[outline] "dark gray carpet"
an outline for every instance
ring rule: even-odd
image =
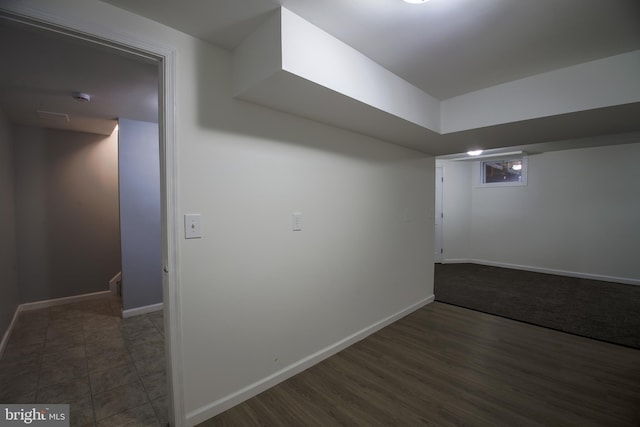
[[[472,264],[435,264],[435,300],[574,334],[640,349],[640,286],[628,285],[531,272]]]

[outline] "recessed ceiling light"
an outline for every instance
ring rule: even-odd
[[[471,150],[467,152],[468,155],[473,156],[477,156],[481,154],[482,154],[483,150]]]
[[[430,0],[403,0],[407,3],[414,4],[419,4],[428,2]]]

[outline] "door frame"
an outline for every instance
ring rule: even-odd
[[[444,208],[444,167],[438,165],[435,169],[435,208],[435,227],[440,229],[434,230],[434,263],[444,263],[444,214],[443,216]],[[440,250],[439,254],[435,249],[435,244],[439,244]],[[436,211],[438,206],[440,207],[440,212]]]
[[[64,15],[52,5],[33,7],[20,2],[11,2],[0,9],[0,18],[35,27],[105,46],[116,51],[122,51],[157,63],[159,72],[159,97],[158,114],[160,166],[163,288],[163,304],[166,336],[167,378],[169,400],[169,419],[172,426],[183,427],[185,420],[185,412],[182,371],[182,346],[179,275],[179,253],[178,244],[179,232],[177,194],[178,189],[177,176],[177,163],[175,97],[176,52],[172,47],[141,39],[125,32],[84,20],[76,16],[71,18]]]

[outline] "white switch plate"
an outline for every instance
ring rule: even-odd
[[[200,238],[202,237],[201,226],[201,214],[184,214],[185,234],[185,239],[189,239]]]
[[[292,215],[292,231],[302,231],[302,213],[300,212],[293,212]]]

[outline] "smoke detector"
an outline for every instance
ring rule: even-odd
[[[89,94],[81,92],[73,92],[72,95],[75,100],[82,102],[89,102],[91,98],[91,97]]]

